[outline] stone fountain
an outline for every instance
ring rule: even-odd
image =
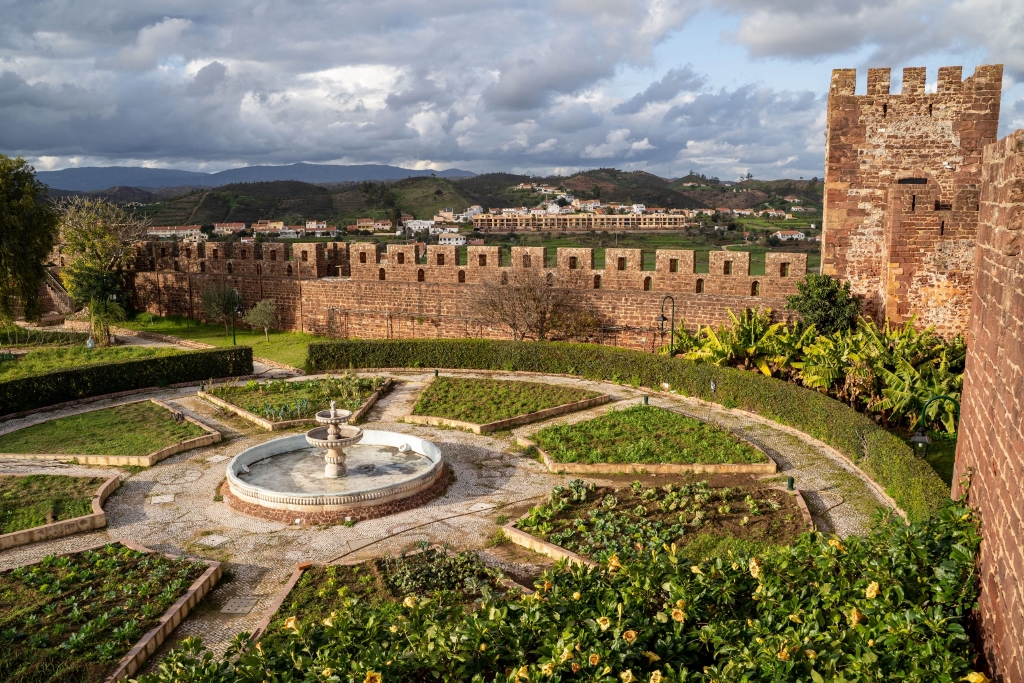
[[[325,478],[339,478],[347,475],[346,456],[343,448],[358,443],[363,437],[362,428],[346,425],[352,415],[352,411],[335,409],[336,403],[332,399],[329,410],[317,412],[315,416],[316,421],[323,426],[315,428],[307,432],[305,436],[307,442],[314,447],[325,449],[325,459],[326,463],[324,473]]]

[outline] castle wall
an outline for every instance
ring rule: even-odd
[[[968,500],[980,518],[983,537],[979,559],[981,590],[979,605],[980,636],[992,679],[1010,683],[1024,683],[1024,496],[1020,495],[1024,475],[1024,257],[1024,131],[1019,131],[985,149],[982,191],[970,333],[972,341],[967,359],[954,483],[969,470],[973,473]]]
[[[904,68],[901,94],[890,94],[890,69],[869,69],[867,94],[855,95],[856,69],[834,70],[828,103],[822,259],[822,272],[851,282],[853,292],[862,297],[866,314],[900,323],[916,315],[920,326],[932,325],[944,336],[966,332],[972,285],[973,250],[978,218],[978,196],[983,146],[996,140],[1002,77],[1002,65],[979,66],[972,77],[961,81],[961,67],[940,67],[936,93],[926,93],[924,68]]]

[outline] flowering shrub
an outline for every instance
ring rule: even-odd
[[[487,595],[469,610],[455,598],[410,596],[387,609],[356,599],[332,618],[304,625],[290,619],[289,638],[276,647],[232,648],[222,660],[204,652],[200,641],[188,640],[139,683],[301,681],[343,681],[350,683],[425,681],[604,681],[611,683],[810,681],[898,680],[925,683],[953,683],[972,673],[973,653],[963,626],[977,591],[974,557],[980,540],[971,512],[960,502],[949,501],[931,518],[910,526],[882,517],[869,537],[839,539],[819,533],[805,533],[793,544],[760,554],[691,564],[669,546],[634,562],[609,562],[599,570],[561,564],[541,577],[534,596]]]

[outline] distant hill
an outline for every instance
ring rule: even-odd
[[[37,178],[53,189],[86,192],[94,192],[115,187],[131,187],[149,189],[180,186],[199,187],[219,187],[236,183],[267,182],[289,180],[310,183],[343,183],[370,180],[377,181],[429,176],[452,178],[474,176],[471,172],[454,169],[439,171],[406,169],[387,165],[325,165],[299,163],[285,166],[256,166],[225,170],[217,173],[207,173],[137,167],[85,167],[37,172]]]

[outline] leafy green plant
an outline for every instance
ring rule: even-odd
[[[355,411],[365,402],[370,395],[381,388],[387,381],[382,377],[361,378],[352,373],[344,373],[339,376],[292,382],[277,380],[261,383],[251,380],[244,385],[228,384],[206,388],[208,393],[272,421],[280,421],[311,418],[319,411],[325,409],[333,399],[337,408]]]
[[[485,424],[595,397],[598,393],[575,387],[529,382],[485,379],[442,377],[433,380],[429,386],[420,396],[413,409],[413,414],[442,417],[479,424]]]

